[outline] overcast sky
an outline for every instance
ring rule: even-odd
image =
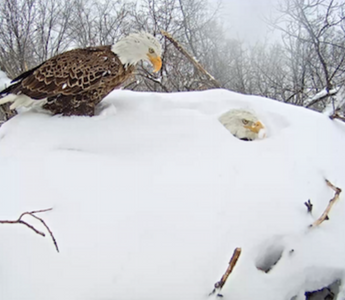
[[[279,2],[279,0],[222,0],[224,8],[222,13],[227,21],[227,26],[229,30],[229,37],[240,38],[241,40],[255,42],[259,39],[263,41],[266,37],[270,37],[272,34],[264,20],[265,17],[269,17],[270,15],[275,14],[275,8]],[[280,34],[274,33],[275,39]]]

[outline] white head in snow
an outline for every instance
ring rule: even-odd
[[[157,39],[152,35],[146,32],[140,32],[138,33],[133,33],[125,37],[112,46],[112,51],[117,54],[121,61],[125,65],[133,65],[137,64],[141,60],[153,63],[154,68],[154,72],[158,72],[162,65],[161,58],[162,50],[161,45]]]
[[[225,113],[219,117],[219,121],[235,136],[240,139],[249,140],[253,140],[263,138],[265,137],[265,127],[258,119],[254,114],[248,111],[240,109],[234,109]]]

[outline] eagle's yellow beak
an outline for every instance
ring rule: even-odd
[[[153,72],[157,72],[161,69],[162,65],[162,62],[160,57],[155,54],[152,54],[148,53],[147,55],[152,64],[154,69]]]
[[[247,126],[243,126],[248,129],[257,134],[258,134],[260,130],[264,128],[263,124],[259,121],[256,122],[256,123],[250,126],[246,125]]]

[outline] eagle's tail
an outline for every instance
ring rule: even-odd
[[[12,84],[0,92],[0,105],[7,103],[12,103],[10,107],[11,110],[21,107],[28,107],[26,108],[35,107],[39,107],[43,105],[47,102],[46,99],[39,100],[35,100],[23,94],[22,95],[22,91],[21,83],[23,79],[32,74],[35,70],[41,66],[41,65],[38,66],[23,73],[11,81]]]
[[[20,84],[21,83],[16,83],[12,84],[7,87],[0,92],[0,105],[10,102],[14,102],[17,97],[16,89],[17,89]]]
[[[15,82],[14,84],[12,80],[12,84],[11,84],[7,87],[1,91],[0,92],[0,98],[2,98],[6,96],[6,95],[13,94],[18,94],[18,93],[20,90],[20,82]]]
[[[17,84],[15,84],[8,87],[2,91],[0,93],[0,105],[7,103],[13,103],[10,105],[10,109],[13,110],[20,107],[24,107],[28,108],[35,107],[39,107],[43,105],[47,102],[46,99],[40,100],[35,100],[23,94],[16,94],[11,91],[15,91],[14,87]]]

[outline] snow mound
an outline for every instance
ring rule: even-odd
[[[305,295],[338,283],[338,299],[345,299],[345,245],[343,241],[345,226],[345,206],[342,193],[329,214],[329,220],[314,228],[308,228],[323,212],[335,192],[324,183],[326,178],[336,186],[345,189],[343,150],[345,146],[345,125],[339,121],[309,110],[258,97],[242,95],[223,90],[168,94],[137,93],[128,91],[115,91],[106,98],[96,117],[61,117],[30,111],[19,114],[0,128],[0,186],[2,190],[0,220],[15,220],[22,212],[53,207],[52,211],[39,214],[53,231],[60,249],[58,254],[49,236],[43,238],[23,225],[0,225],[0,298],[8,300],[79,300],[208,299],[215,283],[221,278],[236,247],[242,247],[242,254],[221,292],[225,299],[248,300],[278,300],[305,299]],[[219,116],[230,109],[246,109],[254,112],[267,128],[266,138],[248,143],[233,137],[218,120]],[[25,220],[47,233],[40,223],[26,215]],[[308,213],[304,204],[309,198],[313,204],[312,214]]]

